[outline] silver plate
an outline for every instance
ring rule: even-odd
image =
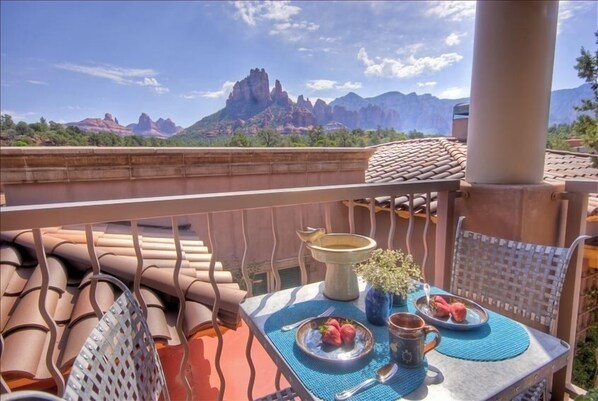
[[[353,346],[341,346],[337,347],[323,343],[321,334],[318,327],[322,325],[329,319],[334,318],[340,322],[348,319],[337,316],[328,316],[326,317],[316,317],[304,323],[297,329],[296,336],[296,342],[299,348],[307,354],[317,359],[327,361],[340,363],[344,362],[348,362],[360,359],[370,353],[373,348],[374,342],[373,334],[366,326],[356,321],[350,321],[354,325],[356,331],[355,342]]]
[[[434,317],[432,312],[428,307],[425,296],[418,298],[415,302],[416,312],[430,324],[439,327],[455,330],[471,330],[482,326],[487,323],[489,316],[485,309],[476,303],[465,298],[448,294],[430,294],[430,301],[436,296],[441,296],[449,303],[462,302],[467,309],[466,318],[461,322],[457,322],[450,316],[442,318]]]

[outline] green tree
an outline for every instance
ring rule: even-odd
[[[578,71],[578,76],[590,84],[593,94],[593,99],[584,99],[580,105],[575,108],[579,111],[587,111],[591,113],[580,115],[574,124],[573,128],[579,135],[583,139],[584,143],[598,152],[598,47],[594,54],[582,47],[580,57],[576,58],[577,63],[574,68]],[[598,45],[598,31],[595,32],[596,40],[596,44]],[[598,159],[594,158],[594,165],[598,165]]]
[[[13,120],[12,121],[12,116],[8,114],[5,114],[0,116],[0,131],[3,131],[15,128],[15,124]]]
[[[321,146],[324,141],[324,133],[322,128],[323,127],[318,125],[312,128],[308,131],[308,145],[312,147]]]
[[[29,126],[26,122],[22,121],[18,122],[20,123],[17,123],[15,128],[18,134],[21,135],[25,135],[31,132],[31,130]]]
[[[298,133],[291,133],[287,138],[287,145],[291,147],[306,147],[308,146],[308,142],[306,137],[305,136]]]
[[[266,128],[259,131],[257,135],[258,142],[262,145],[266,147],[276,147],[282,145],[282,138],[281,134],[272,128]]]
[[[558,124],[552,126],[548,129],[547,138],[547,143],[546,145],[548,149],[561,150],[569,151],[571,148],[567,141],[571,135],[572,126],[568,124]]]
[[[330,136],[331,141],[338,147],[350,147],[354,146],[354,138],[350,132],[346,129],[341,129],[333,132]]]
[[[227,145],[229,147],[251,147],[252,145],[252,141],[245,134],[238,132],[234,133]]]

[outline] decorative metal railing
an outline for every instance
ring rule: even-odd
[[[240,269],[250,297],[253,293],[253,285],[248,269],[248,253],[252,246],[253,236],[272,236],[272,249],[263,259],[269,259],[274,291],[281,288],[281,280],[277,266],[282,238],[288,238],[289,233],[306,226],[305,214],[320,217],[320,225],[332,232],[332,225],[346,227],[350,233],[358,232],[375,237],[383,219],[388,219],[387,243],[379,246],[396,248],[397,216],[407,214],[407,222],[403,219],[401,224],[407,224],[404,249],[411,254],[415,244],[421,242],[423,247],[423,256],[418,262],[423,268],[426,280],[438,286],[445,287],[449,276],[454,234],[454,200],[459,195],[459,180],[437,180],[433,181],[386,184],[359,184],[189,195],[10,207],[0,209],[0,231],[19,230],[33,230],[38,259],[46,276],[49,268],[44,264],[43,228],[79,224],[86,225],[89,257],[95,274],[101,270],[95,251],[93,236],[93,224],[118,221],[131,221],[131,233],[138,263],[133,283],[133,290],[138,299],[142,299],[139,290],[144,263],[142,254],[143,244],[139,239],[138,226],[143,219],[171,218],[177,260],[173,273],[180,308],[176,325],[178,334],[182,342],[183,356],[179,372],[180,381],[185,387],[187,400],[193,399],[192,389],[185,374],[189,356],[189,349],[182,327],[185,303],[185,296],[178,283],[183,255],[178,225],[183,217],[197,220],[197,216],[205,215],[209,249],[212,256],[209,266],[209,278],[215,297],[212,307],[212,326],[219,340],[214,363],[220,380],[219,400],[223,400],[226,382],[221,366],[222,350],[225,344],[218,323],[218,312],[221,298],[214,274],[216,261],[220,252],[214,240],[217,230],[213,217],[220,213],[233,213],[240,218],[240,227],[226,227],[242,231],[243,247]],[[256,234],[248,224],[248,218],[254,210],[269,211],[271,234],[263,231]],[[296,240],[297,262],[300,269],[301,282],[305,284],[308,279],[304,244]],[[245,351],[250,365],[250,378],[247,396],[252,400],[255,369],[250,357],[254,337],[250,334]],[[64,387],[62,376],[49,355],[46,364],[55,381],[60,394]],[[400,213],[394,208],[399,197],[408,197],[408,208]],[[376,214],[381,209],[376,199],[382,197],[390,201],[385,209],[392,213]],[[417,219],[424,218],[422,236],[417,239],[414,228]],[[430,199],[433,193],[438,198],[435,216],[430,211]],[[423,194],[425,207],[416,208],[412,199]],[[56,336],[57,326],[51,319],[47,321],[51,335]],[[435,223],[434,244],[430,244],[430,223]],[[570,207],[583,206],[574,197]],[[347,215],[347,222],[338,222],[338,216]],[[42,280],[42,287],[48,290],[48,280]],[[40,309],[45,317],[45,305],[40,301]],[[434,261],[430,257],[430,249],[434,249]],[[276,379],[277,389],[280,376],[280,371]],[[357,209],[364,205],[363,213]],[[4,342],[0,334],[0,346]]]

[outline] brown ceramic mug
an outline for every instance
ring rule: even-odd
[[[401,312],[392,314],[388,319],[389,325],[389,343],[391,359],[401,366],[411,368],[419,367],[423,361],[424,355],[439,345],[441,338],[439,331],[434,327],[426,324],[422,318],[414,314]],[[430,342],[425,343],[426,335],[432,332],[436,335]]]

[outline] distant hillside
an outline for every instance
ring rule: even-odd
[[[579,113],[573,108],[580,105],[582,99],[593,99],[593,93],[589,83],[576,88],[558,90],[551,92],[551,101],[549,115],[549,125],[564,123],[568,124],[574,121]]]
[[[128,128],[119,124],[118,120],[114,118],[110,113],[106,113],[103,119],[97,118],[87,118],[78,122],[67,123],[64,125],[76,127],[83,131],[92,133],[107,132],[111,132],[120,136],[124,136],[133,135],[132,131]]]
[[[105,132],[110,132],[122,136],[129,136],[134,135],[146,137],[166,138],[173,135],[182,130],[182,127],[178,126],[169,118],[165,120],[160,117],[155,123],[146,113],[142,113],[137,124],[133,123],[126,126],[120,125],[118,119],[114,118],[110,113],[106,113],[104,119],[96,118],[87,118],[78,122],[71,122],[64,125],[76,127],[83,131],[92,133]]]
[[[195,138],[212,138],[239,132],[254,134],[264,128],[269,127],[283,133],[304,132],[316,125],[322,125],[325,131],[342,128],[352,129],[359,128],[363,129],[390,128],[405,132],[415,130],[430,134],[451,135],[453,108],[456,104],[469,101],[469,98],[455,99],[440,99],[429,94],[420,95],[413,93],[388,92],[374,97],[364,98],[353,92],[334,100],[328,104],[320,99],[314,103],[300,95],[295,103],[289,99],[287,92],[283,91],[281,83],[277,80],[271,92],[268,75],[264,69],[252,69],[247,77],[235,83],[223,109],[198,121],[178,134],[184,137]],[[554,91],[551,99],[549,125],[574,122],[577,114],[573,108],[585,98],[591,98],[592,93],[588,83],[577,88]]]
[[[176,125],[170,118],[165,119],[159,118],[155,123],[146,113],[142,113],[137,124],[133,123],[128,125],[127,128],[131,129],[134,134],[145,137],[149,137],[166,138],[181,131],[182,127]]]
[[[469,98],[457,99],[440,99],[429,94],[420,95],[413,93],[388,92],[374,97],[364,98],[353,92],[334,100],[329,104],[319,99],[314,103],[300,95],[294,103],[282,88],[282,84],[277,79],[271,92],[268,74],[263,68],[250,70],[249,75],[234,85],[223,109],[200,120],[177,134],[183,137],[203,139],[230,135],[235,132],[254,134],[260,130],[269,127],[283,133],[304,132],[317,125],[321,125],[327,131],[343,128],[351,129],[360,128],[364,129],[391,128],[404,132],[415,130],[430,134],[450,135],[452,124],[453,108],[457,103],[468,102]],[[549,125],[574,122],[577,114],[573,107],[581,103],[581,99],[591,98],[592,93],[588,83],[577,88],[554,91],[551,100]]]

